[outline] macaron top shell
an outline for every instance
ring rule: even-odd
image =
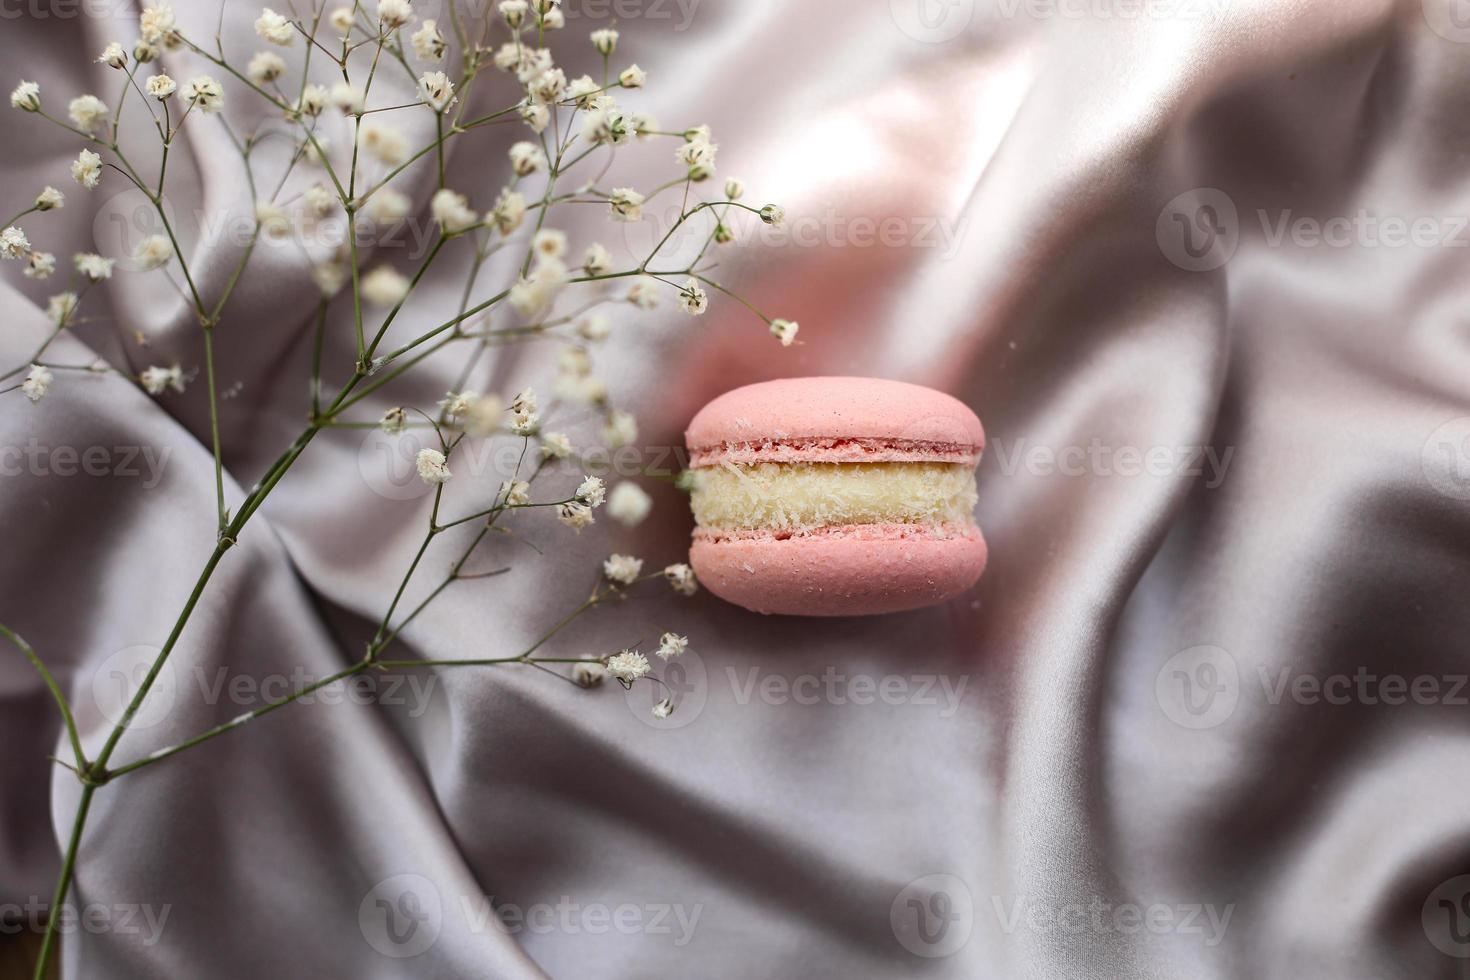
[[[943,459],[956,462],[977,462],[985,444],[984,430],[976,414],[956,398],[928,388],[890,380],[847,377],[822,377],[777,380],[741,387],[714,399],[692,419],[685,436],[694,466],[726,461],[804,459]]]

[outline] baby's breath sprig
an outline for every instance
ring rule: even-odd
[[[601,512],[629,528],[647,519],[653,500],[631,480],[610,488],[590,470],[570,485],[547,490],[552,476],[584,455],[559,412],[579,408],[610,449],[638,440],[637,420],[616,404],[596,372],[596,351],[616,336],[610,311],[654,310],[666,296],[685,315],[701,316],[728,297],[747,307],[783,346],[796,341],[796,322],[772,317],[711,276],[710,250],[732,241],[731,215],[745,212],[770,225],[785,219],[778,205],[749,206],[740,180],[717,182],[719,146],[706,126],[664,130],[648,113],[622,103],[657,87],[659,78],[627,59],[618,30],[603,27],[586,38],[601,62],[600,75],[570,77],[549,46],[567,24],[558,0],[503,0],[476,20],[449,1],[446,22],[418,16],[409,0],[324,5],[260,7],[253,26],[259,47],[240,61],[227,56],[221,37],[191,38],[181,30],[170,3],[150,2],[140,13],[136,40],[109,42],[94,60],[116,73],[116,91],[75,94],[60,111],[37,82],[22,79],[9,94],[11,107],[59,127],[78,141],[69,176],[83,193],[119,179],[145,196],[157,226],[126,255],[137,274],[161,277],[200,327],[199,364],[151,363],[143,368],[56,364],[45,357],[55,338],[87,323],[81,312],[89,287],[112,277],[118,256],[75,255],[72,281],[46,304],[52,328],[30,357],[0,374],[0,391],[35,406],[65,395],[77,374],[118,377],[164,399],[202,377],[209,407],[217,519],[216,543],[157,658],[94,758],[73,747],[82,793],[53,903],[59,908],[68,893],[92,796],[109,782],[239,728],[332,682],[369,670],[510,665],[573,668],[564,679],[588,688],[609,675],[623,684],[663,683],[637,645],[587,657],[543,655],[567,624],[656,580],[685,597],[698,591],[694,574],[683,562],[645,573],[641,559],[621,554],[606,557],[589,597],[518,655],[439,661],[392,659],[393,646],[435,600],[457,584],[503,576],[509,569],[480,559],[495,539],[544,523],[580,532]],[[417,472],[433,493],[425,533],[360,660],[301,692],[132,762],[113,764],[114,754],[218,568],[253,517],[323,430],[376,427],[392,438],[432,433],[435,444],[417,451]],[[226,504],[215,337],[255,251],[299,247],[321,294],[313,310],[308,423],[230,510]],[[250,231],[223,284],[202,283],[166,204],[171,152],[182,132],[218,125],[234,149],[251,203]],[[681,195],[674,224],[649,252],[621,262],[602,241],[572,242],[555,219],[569,207],[594,205],[617,225],[642,221],[650,201]],[[392,230],[414,207],[399,178],[420,161],[433,167],[434,189],[428,208],[438,232],[414,269],[365,262],[372,229]],[[520,342],[560,345],[552,402],[544,407],[529,388],[510,398],[472,390],[474,374],[495,349]],[[58,274],[57,257],[32,243],[42,213],[63,208],[67,195],[48,185],[0,227],[0,255],[38,281]],[[451,186],[446,161],[449,147],[499,125],[526,128],[507,154],[505,178],[486,187]],[[459,255],[467,272],[453,317],[408,329],[401,314],[445,255]],[[469,443],[518,439],[521,459],[511,477],[489,495],[479,490],[461,456]],[[632,141],[673,140],[671,180],[646,184],[613,175],[618,150]],[[448,394],[431,407],[404,403],[402,382],[436,356],[457,351],[458,375]],[[289,233],[331,219],[346,223],[345,244],[330,256],[307,252]],[[334,364],[326,340],[333,305],[351,309],[351,360]],[[227,114],[237,99],[254,100],[271,111],[252,129],[237,133]],[[709,224],[693,257],[668,257],[676,232],[695,221]],[[403,73],[417,96],[387,105],[376,82],[382,72]],[[127,150],[151,130],[159,148],[156,174],[133,165]],[[398,121],[428,112],[434,122],[432,140],[414,148]],[[669,631],[660,638],[654,657],[666,661],[683,653],[688,639]],[[502,252],[514,273],[506,282],[488,283],[484,272]],[[289,140],[286,163],[263,163],[262,144]],[[453,542],[446,572],[424,586],[418,579]],[[19,635],[0,627],[47,679],[45,666]],[[40,971],[54,951],[54,926],[43,939]],[[311,80],[324,61],[338,79],[325,85]],[[653,708],[659,718],[675,710],[672,692]],[[161,52],[170,50],[177,79],[161,70]],[[71,712],[60,689],[50,684],[65,720]]]

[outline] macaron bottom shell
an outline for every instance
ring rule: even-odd
[[[753,533],[736,536],[696,535],[691,550],[691,563],[702,585],[722,599],[763,614],[814,616],[861,616],[910,610],[946,601],[972,588],[983,573],[989,552],[979,527],[940,529],[910,525],[866,525],[843,528],[829,528],[793,536]]]

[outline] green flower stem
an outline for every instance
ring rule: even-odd
[[[4,624],[0,624],[0,633],[19,649],[40,675],[58,706],[69,738],[79,772],[85,771],[88,766],[72,711],[61,687],[27,641]]]
[[[92,799],[97,787],[93,785],[83,785],[76,815],[63,860],[62,868],[53,897],[51,907],[52,913],[48,918],[34,974],[34,980],[46,980],[49,961],[55,946],[61,908],[70,889],[81,837]]]

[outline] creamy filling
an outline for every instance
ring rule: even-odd
[[[967,464],[924,462],[894,462],[890,463],[785,463],[733,464],[696,468],[693,472],[692,508],[699,527],[714,531],[762,530],[797,534],[822,527],[883,524],[909,524],[943,526],[974,526],[972,511],[977,499],[974,467]]]

